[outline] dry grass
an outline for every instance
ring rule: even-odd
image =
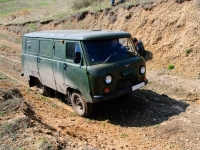
[[[18,17],[25,16],[31,15],[30,14],[30,13],[28,9],[22,9],[24,10],[20,10],[16,12],[11,13],[10,16],[12,19],[12,20]]]
[[[111,7],[110,5],[110,1],[106,0],[54,0],[50,0],[46,2],[42,2],[39,0],[33,0],[35,1],[27,0],[28,1],[20,0],[13,1],[7,0],[0,0],[0,18],[1,16],[0,24],[6,25],[13,24],[24,24],[28,22],[35,22],[33,21],[45,22],[49,20],[57,20],[58,23],[60,20],[64,20],[67,16],[78,13],[87,12],[87,11],[94,12]],[[122,5],[127,8],[131,7],[136,6],[139,4],[145,4],[154,1],[161,1],[159,0],[116,0],[115,3],[117,5]]]

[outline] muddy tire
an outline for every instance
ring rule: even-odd
[[[93,104],[91,103],[86,102],[86,101],[82,95],[78,93],[73,93],[71,99],[72,106],[77,115],[81,116],[82,117],[88,117],[92,112],[93,108]]]
[[[36,85],[38,92],[42,95],[46,95],[47,93],[46,88],[39,80],[38,78],[36,81]]]

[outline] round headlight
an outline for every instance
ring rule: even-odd
[[[105,76],[104,81],[105,79],[106,84],[110,84],[112,81],[112,77],[110,75],[106,75],[108,76]]]
[[[144,66],[143,65],[140,69],[140,73],[143,74],[144,74],[146,70]]]

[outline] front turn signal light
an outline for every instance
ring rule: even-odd
[[[104,88],[104,93],[109,93],[109,88]]]
[[[146,76],[143,76],[142,79],[144,81],[146,81]]]

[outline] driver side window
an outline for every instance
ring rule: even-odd
[[[80,45],[79,44],[74,42],[69,42],[71,43],[66,43],[66,59],[68,59],[73,60],[74,52],[81,52],[80,49]]]

